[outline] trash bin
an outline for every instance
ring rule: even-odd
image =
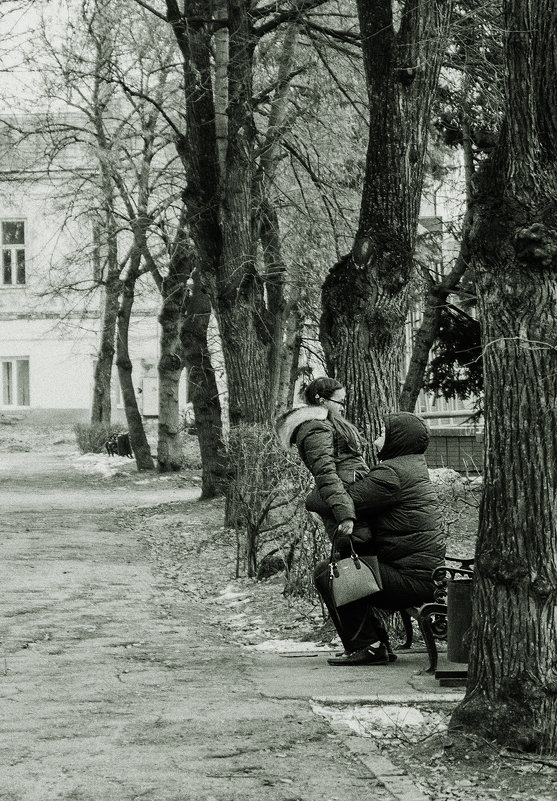
[[[473,578],[461,578],[449,580],[447,586],[447,660],[451,662],[462,663],[468,662],[469,652],[469,631],[472,619],[472,592]]]

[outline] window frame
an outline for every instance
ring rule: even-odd
[[[0,218],[0,247],[1,253],[0,276],[0,288],[21,289],[27,285],[27,261],[26,257],[27,241],[27,221],[23,218]],[[4,244],[4,224],[19,223],[23,226],[23,243]],[[11,279],[9,282],[5,281],[5,274],[6,267],[5,258],[7,253],[10,253],[10,275]],[[23,274],[23,281],[19,280],[21,270]]]
[[[5,411],[27,409],[31,408],[30,377],[30,358],[27,356],[0,356],[0,409]],[[20,387],[21,375],[21,368],[18,366],[22,363],[27,364],[25,377],[26,387]],[[10,365],[10,383],[8,387],[5,384],[5,376],[7,371],[4,365]],[[5,401],[8,391],[13,401]],[[19,403],[22,394],[27,403]]]

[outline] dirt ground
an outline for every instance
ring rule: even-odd
[[[195,459],[182,475],[137,474],[132,461],[78,458],[72,438],[64,431],[49,431],[35,439],[12,430],[0,430],[0,572],[2,592],[0,631],[0,801],[140,801],[234,801],[266,798],[270,801],[346,801],[431,798],[437,801],[504,798],[543,801],[557,800],[557,770],[552,764],[524,759],[470,738],[447,737],[445,728],[452,705],[421,706],[421,722],[411,729],[367,718],[361,705],[340,702],[325,709],[307,700],[333,681],[322,661],[277,659],[277,649],[314,647],[322,621],[316,605],[283,597],[281,575],[262,582],[235,577],[235,547],[223,525],[221,501],[200,502]],[[399,785],[381,778],[358,754],[359,742],[400,768]],[[370,678],[365,668],[341,677],[346,693]],[[409,670],[411,688],[422,689],[427,677]]]

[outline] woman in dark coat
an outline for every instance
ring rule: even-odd
[[[354,535],[357,540],[371,538],[367,523],[357,523],[354,502],[347,490],[350,485],[367,474],[369,469],[362,456],[363,444],[357,429],[342,416],[347,391],[338,381],[325,377],[313,380],[305,389],[304,398],[308,405],[292,409],[279,417],[276,427],[280,441],[287,450],[295,444],[301,458],[314,477],[316,482],[315,493],[320,505],[319,511],[330,539],[337,532],[343,541],[348,545],[348,535]]]
[[[366,476],[347,487],[347,492],[352,500],[359,518],[369,523],[372,537],[357,548],[361,556],[377,554],[383,587],[380,593],[335,609],[329,589],[327,562],[319,563],[315,572],[316,586],[330,611],[344,646],[345,653],[327,661],[333,665],[384,664],[393,660],[385,631],[372,608],[394,610],[433,601],[432,571],[444,562],[445,548],[441,516],[435,491],[430,479],[424,455],[429,441],[429,431],[425,423],[414,414],[404,412],[386,416],[384,434],[374,443],[380,448],[378,465],[370,469]],[[314,495],[308,497],[307,508],[321,514],[321,509]]]

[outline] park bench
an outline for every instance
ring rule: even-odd
[[[445,564],[435,569],[433,573],[433,580],[435,585],[434,601],[419,606],[409,607],[399,611],[406,639],[398,650],[407,650],[411,648],[413,640],[413,629],[412,620],[416,621],[428,652],[429,660],[428,672],[435,674],[437,678],[457,681],[466,677],[459,674],[463,671],[454,671],[452,676],[447,675],[452,671],[443,671],[447,676],[437,674],[438,654],[436,641],[448,640],[447,656],[449,660],[454,662],[465,661],[461,640],[464,628],[469,627],[469,602],[474,559],[446,557]],[[449,632],[449,616],[452,622],[453,631]]]

